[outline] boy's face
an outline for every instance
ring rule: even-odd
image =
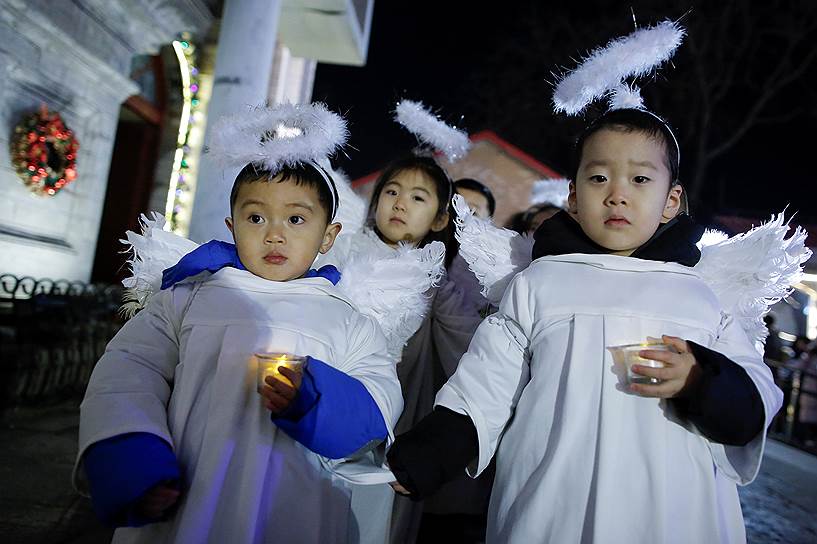
[[[379,197],[375,214],[376,225],[383,236],[391,246],[403,241],[416,245],[432,230],[436,232],[444,229],[448,221],[448,214],[437,217],[439,203],[433,181],[419,170],[402,170],[384,185]]]
[[[481,193],[475,190],[464,188],[459,188],[455,191],[463,197],[469,207],[477,217],[486,219],[491,217],[489,203],[487,197]]]
[[[581,159],[575,181],[570,184],[569,207],[585,233],[596,243],[619,255],[630,255],[653,235],[661,223],[665,223],[678,214],[682,189],[679,184],[670,189],[671,175],[667,165],[664,144],[659,140],[637,131],[626,132],[604,128],[589,137],[584,143]]]
[[[339,223],[326,224],[326,211],[320,203],[317,189],[303,185],[297,185],[292,179],[282,182],[276,177],[269,181],[244,182],[240,187],[232,211],[232,217],[224,219],[234,238],[241,263],[252,273],[268,280],[285,281],[301,277],[308,270],[318,253],[326,253],[331,247],[341,228]]]

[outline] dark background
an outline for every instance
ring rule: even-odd
[[[817,2],[784,2],[714,1],[679,3],[666,1],[618,3],[589,0],[558,6],[543,2],[506,2],[491,6],[470,2],[376,2],[367,66],[359,68],[322,64],[318,67],[313,97],[347,116],[352,134],[347,154],[337,162],[353,179],[373,171],[415,146],[415,139],[391,120],[393,107],[400,98],[418,99],[433,107],[443,119],[473,133],[487,128],[568,177],[571,144],[587,119],[599,113],[598,107],[584,118],[570,118],[552,113],[551,96],[555,76],[590,50],[634,30],[633,14],[641,27],[666,19],[680,20],[689,33],[672,62],[641,83],[646,105],[669,120],[681,143],[681,176],[700,220],[717,213],[762,217],[790,205],[801,222],[817,222],[817,167],[814,163],[817,66]]]

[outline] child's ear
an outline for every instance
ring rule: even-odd
[[[665,223],[677,216],[681,208],[683,188],[679,183],[670,188],[662,214],[662,223]]]
[[[327,253],[332,247],[337,237],[343,226],[339,223],[330,223],[327,227],[325,231],[322,243],[319,249],[319,253],[323,254]]]
[[[228,229],[234,237],[234,229],[232,217],[226,217],[224,221]]]
[[[577,205],[576,188],[575,181],[570,181],[569,185],[568,206],[567,211],[571,214],[577,214]]]
[[[449,222],[450,217],[447,211],[435,219],[431,226],[431,230],[434,232],[439,232],[445,229]]]

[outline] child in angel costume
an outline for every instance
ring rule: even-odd
[[[339,235],[335,248],[320,259],[320,263],[332,263],[349,255],[388,255],[407,247],[425,248],[430,243],[449,240],[451,232],[449,221],[453,188],[450,178],[433,157],[433,151],[443,154],[451,161],[456,161],[467,153],[471,144],[466,133],[443,122],[418,101],[402,100],[395,107],[395,121],[417,137],[423,147],[416,153],[393,161],[383,170],[375,183],[365,220],[357,231]],[[482,296],[475,289],[472,297],[444,272],[436,286],[426,292],[427,301],[426,312],[413,314],[404,324],[405,332],[413,334],[407,344],[393,354],[398,362],[397,369],[404,400],[404,409],[394,431],[407,430],[432,410],[436,391],[455,368],[481,318],[480,312]],[[390,507],[392,500],[390,541],[401,544],[415,541],[423,512],[423,505],[395,496],[388,486],[382,486],[391,499],[381,503]]]
[[[342,206],[333,178],[322,164],[346,139],[345,122],[320,104],[261,108],[221,120],[212,131],[210,153],[239,170],[230,196],[231,216],[225,219],[236,244],[214,241],[200,245],[163,230],[161,219],[144,220],[143,234],[127,233],[134,252],[132,277],[127,281],[137,305],[144,306],[112,340],[94,370],[82,406],[75,484],[88,489],[100,518],[116,527],[115,542],[357,542],[369,521],[355,516],[356,489],[391,480],[390,472],[383,466],[384,450],[403,405],[389,342],[406,342],[385,336],[381,325],[406,320],[406,308],[418,303],[440,273],[441,257],[430,250],[408,250],[359,265],[352,261],[311,270],[316,255],[328,252],[342,226],[336,220]],[[257,385],[258,353],[283,352],[307,357],[303,370],[280,369],[281,379],[268,375]],[[408,283],[397,285],[366,273],[369,266],[384,268]],[[361,296],[375,291],[382,295],[378,300]]]
[[[625,78],[645,74],[670,57],[683,38],[683,30],[671,21],[642,29],[597,51],[557,85],[554,98],[556,109],[576,113],[592,100],[613,93],[612,109],[590,124],[579,139],[569,200],[570,213],[560,212],[539,227],[531,254],[524,256],[531,243],[515,233],[496,228],[472,216],[463,202],[457,203],[459,238],[482,242],[482,251],[461,252],[482,282],[489,300],[500,298],[499,311],[482,323],[456,372],[437,395],[435,410],[411,431],[397,438],[387,457],[398,482],[396,491],[421,497],[464,469],[477,476],[495,455],[497,467],[489,513],[487,542],[743,542],[745,533],[736,486],[751,483],[759,469],[767,427],[780,406],[782,396],[762,358],[763,316],[769,305],[787,294],[809,256],[801,229],[786,240],[788,226],[781,216],[754,230],[699,250],[702,229],[680,212],[682,189],[678,182],[679,149],[672,131],[662,119],[645,109]],[[641,344],[629,375],[609,347]]]
[[[377,179],[367,209],[358,196],[349,190],[348,201],[355,201],[357,219],[348,221],[352,225],[340,234],[332,250],[319,258],[317,264],[334,264],[353,258],[363,262],[367,259],[389,256],[415,248],[426,250],[433,247],[436,255],[441,261],[445,254],[444,242],[448,240],[451,197],[453,190],[450,178],[425,148],[418,153],[396,159],[386,166]],[[434,287],[425,292],[426,308],[417,307],[401,324],[403,338],[412,337],[407,346],[394,344],[392,354],[399,363],[398,370],[405,402],[401,421],[409,420],[408,428],[415,413],[423,410],[430,411],[433,398],[433,376],[416,366],[422,349],[419,345],[430,342],[430,336],[419,332],[432,314],[437,295],[447,282],[443,271]],[[397,105],[396,118],[400,124],[412,132],[424,143],[446,154],[450,160],[456,160],[466,153],[470,144],[466,134],[442,123],[420,103],[404,100]],[[428,336],[427,342],[417,340]]]
[[[404,409],[397,424],[408,414],[413,414],[419,402],[427,402],[430,411],[434,394],[432,376],[421,372],[425,368],[418,361],[422,358],[426,344],[417,338],[428,339],[428,319],[432,310],[438,285],[444,276],[445,247],[443,241],[448,230],[450,193],[450,182],[442,170],[431,157],[409,156],[393,162],[386,168],[376,182],[368,209],[363,201],[359,207],[361,219],[356,228],[351,228],[339,236],[334,248],[318,260],[319,264],[333,264],[347,260],[358,261],[361,266],[373,259],[387,259],[406,251],[431,251],[440,266],[433,285],[426,282],[422,303],[414,304],[412,311],[406,312],[403,320],[383,327],[388,336],[393,326],[403,342],[391,344],[389,355],[395,363],[404,401]],[[385,520],[385,524],[367,535],[366,542],[381,543],[388,542],[390,528],[398,517],[391,514],[396,497],[387,483],[363,490],[370,498],[366,501],[367,515]],[[400,278],[399,271],[382,270],[372,267],[367,273],[380,276],[397,288],[416,293],[418,288],[409,277]],[[391,302],[397,306],[405,303],[399,299]],[[378,292],[372,292],[370,296],[379,297]]]

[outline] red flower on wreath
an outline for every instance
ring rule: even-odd
[[[25,185],[35,194],[52,196],[77,178],[76,159],[79,144],[71,130],[66,127],[59,113],[50,113],[43,104],[39,112],[27,116],[15,127],[10,144],[10,151],[12,164]]]

